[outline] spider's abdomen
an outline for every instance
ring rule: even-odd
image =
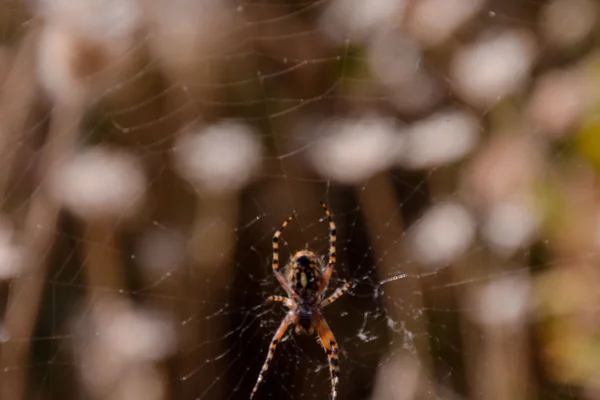
[[[300,334],[301,333],[312,333],[313,329],[312,329],[314,313],[311,306],[306,305],[302,305],[298,311],[296,323],[297,326],[296,333]]]
[[[317,257],[311,252],[303,251],[297,253],[292,260],[288,278],[291,287],[300,298],[303,304],[310,305],[314,304],[318,299],[319,291],[322,281],[322,274],[320,270],[320,264]]]

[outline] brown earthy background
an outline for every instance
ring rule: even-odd
[[[338,261],[330,291],[352,279],[357,285],[324,313],[341,347],[340,399],[458,399],[505,400],[546,399],[600,399],[600,2],[589,0],[4,0],[0,1],[0,399],[189,400],[248,399],[271,339],[285,312],[279,304],[265,304],[268,295],[283,293],[271,271],[271,236],[291,212],[298,216],[282,236],[282,258],[306,247],[327,254],[327,229],[319,202],[327,201],[338,227]],[[257,398],[325,400],[330,391],[327,357],[314,338],[285,335]]]

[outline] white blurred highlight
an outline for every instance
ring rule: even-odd
[[[320,22],[321,29],[330,37],[338,42],[342,43],[347,39],[354,41],[366,41],[376,33],[383,30],[387,30],[397,25],[402,21],[405,9],[405,0],[372,0],[368,1],[360,0],[333,0],[329,6],[324,12]]]
[[[411,168],[430,168],[453,162],[460,159],[473,150],[477,143],[480,126],[477,118],[471,113],[465,110],[451,108],[439,112],[414,124],[407,132],[405,143],[403,163]]]
[[[133,308],[123,300],[113,298],[101,297],[99,301],[94,302],[91,309],[86,308],[79,320],[75,320],[73,325],[76,331],[75,354],[79,359],[80,373],[85,387],[98,398],[135,399],[161,399],[157,395],[165,391],[165,381],[154,367],[155,363],[173,354],[177,350],[176,334],[172,321],[162,314],[142,308]]]
[[[553,0],[543,8],[540,14],[539,25],[540,33],[546,40],[548,44],[556,48],[568,50],[579,44],[590,36],[593,31],[598,18],[599,7],[597,1],[589,0]]]
[[[151,0],[146,2],[148,22],[152,33],[149,44],[163,61],[184,74],[188,73],[195,75],[199,73],[199,65],[206,61],[206,57],[219,50],[228,37],[227,33],[234,29],[235,13],[229,2],[220,0],[199,0],[195,1],[183,0],[171,0],[167,2],[160,0]]]
[[[472,216],[463,206],[456,203],[447,202],[431,207],[422,218],[414,227],[410,234],[411,249],[417,261],[432,267],[441,267],[449,264],[466,251],[474,239],[476,225]]]
[[[111,351],[126,359],[140,361],[154,361],[159,360],[173,353],[176,349],[175,331],[170,321],[157,313],[144,310],[127,310],[108,317],[102,329],[102,334],[100,338]]]
[[[0,344],[7,342],[11,337],[10,336],[4,325],[0,322]]]
[[[421,383],[424,377],[420,367],[420,361],[410,356],[403,356],[397,355],[379,368],[377,373],[374,391],[372,399],[383,400],[409,400],[417,398],[420,390]]]
[[[409,81],[419,72],[420,68],[419,64],[422,56],[421,49],[417,42],[395,31],[384,33],[375,37],[373,41],[369,43],[368,49],[368,61],[372,71],[384,85],[393,86]]]
[[[187,251],[186,244],[182,237],[173,232],[163,229],[152,229],[145,232],[139,240],[136,247],[136,258],[151,278],[158,279],[163,277],[167,274],[184,266],[186,262]]]
[[[72,212],[83,218],[92,219],[112,217],[128,217],[136,214],[143,202],[147,182],[142,165],[136,157],[126,151],[97,146],[83,151],[59,167],[53,174],[50,187],[52,195]]]
[[[531,95],[527,111],[531,120],[537,128],[552,139],[562,139],[573,128],[579,123],[590,105],[594,91],[594,82],[586,71],[582,68],[574,68],[567,70],[556,70],[548,72],[538,78]]]
[[[0,281],[13,278],[22,272],[23,264],[22,265],[24,251],[23,247],[15,243],[14,238],[15,232],[11,222],[5,219],[0,219]]]
[[[469,203],[486,210],[490,205],[521,198],[530,192],[544,165],[544,153],[545,149],[542,142],[533,140],[531,136],[518,131],[501,131],[493,133],[492,137],[481,150],[480,149],[463,172],[464,190]]]
[[[398,111],[405,113],[416,114],[421,113],[433,107],[444,99],[445,94],[441,85],[431,74],[422,70],[410,80],[402,83],[389,92],[390,100]]]
[[[256,133],[249,126],[239,123],[225,121],[206,127],[198,132],[186,132],[176,140],[174,154],[174,161],[177,172],[184,178],[203,190],[217,193],[238,190],[247,185],[259,170],[264,151]]]
[[[140,28],[142,16],[142,9],[139,0],[40,0],[38,4],[40,13],[47,19],[76,31],[80,35],[102,41],[110,41],[115,45],[119,45],[121,41],[134,33]]]
[[[443,98],[444,94],[439,83],[421,64],[422,51],[417,42],[408,38],[397,31],[386,31],[375,36],[370,42],[368,48],[368,59],[369,65],[374,74],[387,89],[390,99],[401,112],[416,113],[430,107]]]
[[[535,209],[524,202],[503,202],[493,205],[485,217],[482,230],[483,236],[492,248],[498,253],[504,256],[511,256],[515,251],[528,245],[534,237],[541,222],[541,216],[536,213]]]
[[[452,62],[450,75],[451,81],[458,93],[472,106],[488,108],[506,96],[522,88],[528,78],[536,56],[536,40],[531,32],[523,30],[506,30],[497,32],[490,31],[482,35],[473,43],[456,52]]]
[[[136,35],[141,25],[141,8],[136,0],[85,0],[81,1],[61,0],[45,0],[40,5],[41,12],[46,18],[46,23],[43,28],[39,43],[38,60],[38,74],[42,85],[55,101],[67,104],[82,102],[88,97],[112,85],[131,64],[132,47],[136,44]]]
[[[375,174],[386,169],[390,164],[396,153],[395,148],[398,144],[398,138],[397,129],[392,121],[374,116],[369,116],[358,119],[335,119],[324,122],[316,129],[316,136],[320,138],[307,154],[314,167],[322,176],[346,184],[360,183],[368,179]]]
[[[425,46],[435,46],[440,44],[446,40],[459,28],[480,11],[485,3],[485,0],[422,0],[415,2],[407,19],[407,28],[411,35]]]
[[[472,295],[473,296],[469,301],[469,307],[472,311],[469,313],[472,319],[479,324],[491,327],[513,327],[513,329],[518,329],[526,321],[526,317],[529,313],[531,288],[528,277],[521,274],[515,273],[513,276],[496,279],[478,288]]]
[[[77,56],[79,42],[76,36],[72,34],[68,31],[57,25],[47,25],[42,32],[39,42],[38,69],[38,73],[41,84],[51,97],[61,103],[65,104],[82,102],[88,94],[89,88],[89,84],[74,72],[72,62]]]

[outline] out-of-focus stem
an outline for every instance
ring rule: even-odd
[[[234,228],[238,225],[240,197],[238,192],[220,195],[204,194],[198,199],[196,217],[194,221],[189,251],[192,258],[191,265],[192,278],[182,282],[183,290],[178,296],[185,296],[185,298],[197,298],[199,293],[206,304],[223,304],[231,300],[223,296],[227,292],[218,290],[227,286],[232,278],[232,267],[236,246],[236,239]],[[194,349],[189,355],[180,353],[178,365],[180,369],[176,375],[183,377],[202,366],[206,361],[224,350],[217,348],[219,341],[227,331],[227,326],[215,324],[208,328],[203,320],[207,315],[200,313],[195,302],[186,302],[181,307],[181,312],[185,315],[185,319],[194,316],[180,331],[181,348]],[[215,383],[223,372],[218,368],[202,368],[178,394],[177,398],[191,398]],[[227,392],[228,386],[214,385],[208,394],[210,398],[222,398]],[[204,284],[206,277],[210,277],[211,292],[207,292]],[[198,347],[198,343],[214,343],[214,345]]]
[[[485,268],[496,273],[502,270],[490,264],[489,253],[484,263],[483,257],[471,256],[460,265],[455,267],[455,275],[460,282],[471,278],[472,283],[464,285],[457,291],[460,306],[466,312],[460,314],[461,318],[460,322],[467,380],[470,388],[469,398],[499,400],[509,399],[522,400],[531,398],[536,387],[531,384],[531,374],[529,334],[527,328],[527,312],[515,318],[493,323],[494,318],[505,318],[501,315],[492,315],[482,318],[482,314],[487,310],[481,308],[480,302],[489,303],[480,295],[491,288],[485,286],[498,284],[486,279],[480,280],[480,274],[473,273],[469,274],[466,270],[474,271]],[[495,279],[514,279],[514,283],[530,278],[524,271],[513,278],[500,277]],[[467,312],[473,312],[472,318],[468,318]],[[515,268],[513,262],[510,268]]]
[[[119,290],[124,289],[125,285],[122,268],[117,251],[118,247],[115,242],[114,235],[116,234],[114,224],[107,220],[100,221],[90,221],[86,223],[83,239],[85,251],[85,258],[87,289],[92,304],[100,299],[104,296],[119,296]]]
[[[87,289],[91,308],[100,310],[107,304],[114,304],[116,300],[127,309],[130,302],[128,296],[121,294],[121,290],[125,289],[126,283],[123,274],[123,266],[119,260],[118,246],[115,240],[117,221],[109,219],[90,221],[86,223],[83,239],[85,250],[85,258]],[[100,398],[108,400],[113,398],[111,393]],[[165,380],[166,374],[157,375]],[[169,394],[165,392],[164,400],[168,399]]]
[[[374,250],[374,259],[378,260],[378,273],[382,276],[390,276],[398,273],[398,265],[405,265],[403,273],[413,275],[419,272],[411,270],[411,264],[405,263],[405,253],[400,240],[403,236],[403,224],[399,211],[400,202],[396,197],[391,183],[387,175],[381,174],[370,180],[366,188],[358,190],[359,199],[369,237]],[[385,286],[385,301],[404,304],[402,308],[389,304],[387,308],[391,318],[395,321],[402,321],[407,331],[414,333],[412,344],[416,350],[416,355],[408,353],[403,344],[404,338],[394,341],[396,347],[392,350],[398,359],[408,359],[419,358],[406,364],[413,365],[418,372],[420,377],[419,381],[425,384],[430,381],[432,374],[430,370],[431,364],[428,358],[429,352],[429,346],[426,339],[426,320],[422,319],[417,319],[411,310],[422,309],[422,300],[419,294],[421,291],[413,279],[401,279]],[[425,389],[433,398],[434,388],[429,387]]]
[[[60,162],[71,155],[77,140],[83,109],[75,106],[66,107],[57,105],[53,113],[49,135],[43,151],[41,165],[42,183],[32,197],[24,228],[24,237],[25,253],[23,274],[14,280],[11,285],[5,320],[5,327],[10,338],[2,344],[1,363],[4,379],[0,398],[19,400],[25,398],[25,386],[28,368],[24,368],[29,362],[31,339],[39,309],[47,268],[47,262],[57,234],[56,226],[60,208],[50,197],[48,193],[47,183],[44,179],[47,173],[52,172]]]
[[[15,154],[14,145],[23,131],[27,117],[31,111],[36,91],[35,66],[35,55],[38,33],[37,29],[31,29],[27,34],[19,47],[17,55],[13,62],[12,66],[0,95],[0,199],[4,200],[13,160]]]
[[[505,329],[494,326],[485,326],[481,335],[482,339],[476,357],[479,361],[477,368],[473,370],[474,375],[473,384],[473,398],[497,400],[519,399],[523,400],[530,397],[527,388],[530,382],[528,371],[529,365],[527,361],[528,357],[527,332],[522,329],[517,330]]]
[[[458,314],[464,353],[465,371],[471,398],[478,399],[502,400],[507,399],[524,400],[531,395],[529,352],[527,325],[520,320],[516,322],[507,322],[506,326],[491,325],[483,321],[467,317],[466,311]],[[478,309],[481,299],[476,294],[481,292],[490,281],[485,279],[485,275],[516,268],[515,263],[526,265],[526,259],[523,253],[518,257],[513,255],[510,266],[503,265],[503,261],[484,249],[474,252],[470,252],[451,265],[451,274],[457,282],[467,282],[453,288],[454,295],[458,298],[461,309],[468,310]],[[445,199],[452,195],[457,178],[455,169],[441,168],[434,174],[430,182],[430,189],[434,199]],[[434,302],[446,302],[450,298],[438,290]],[[519,279],[529,279],[528,274],[523,273]],[[445,303],[437,307],[448,307]]]

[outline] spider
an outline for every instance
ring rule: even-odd
[[[287,218],[273,236],[272,243],[273,251],[272,266],[274,274],[288,296],[269,296],[266,301],[281,302],[288,308],[288,313],[273,336],[269,348],[268,353],[251,394],[250,399],[254,397],[266,373],[273,358],[277,345],[290,325],[294,325],[296,334],[302,334],[313,335],[316,331],[319,341],[327,353],[331,378],[331,400],[336,400],[339,377],[339,365],[338,346],[333,334],[321,313],[322,308],[333,303],[351,288],[352,282],[347,283],[333,292],[329,297],[325,297],[325,293],[336,262],[336,227],[326,203],[320,203],[329,221],[329,258],[327,267],[323,269],[323,262],[314,252],[307,250],[298,251],[291,258],[285,269],[285,275],[280,271],[279,256],[279,239],[283,231],[292,220],[294,215]]]

